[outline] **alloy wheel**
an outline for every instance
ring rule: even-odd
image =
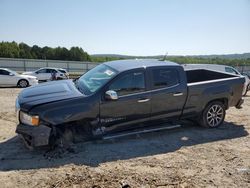
[[[223,119],[224,115],[224,113],[223,108],[219,105],[215,104],[211,106],[207,113],[207,123],[208,123],[210,127],[215,127],[219,125]]]

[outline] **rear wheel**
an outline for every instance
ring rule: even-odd
[[[209,103],[205,108],[200,118],[199,123],[201,126],[210,128],[214,128],[219,126],[224,122],[225,114],[225,107],[223,103],[219,101],[216,101]]]
[[[17,85],[19,86],[17,87],[25,88],[29,86],[29,84],[27,80],[26,80],[23,79],[19,81]]]

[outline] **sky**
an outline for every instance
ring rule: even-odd
[[[34,45],[56,47],[58,46],[70,48],[72,46],[77,46],[81,47],[90,54],[113,54],[136,55],[158,55],[167,53],[170,55],[200,55],[241,53],[250,52],[250,0],[70,0],[0,0],[0,41],[10,41],[23,42],[29,45]]]

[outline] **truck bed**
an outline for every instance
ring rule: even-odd
[[[192,70],[188,70],[184,72],[186,72],[187,82],[188,84],[192,83],[208,81],[220,79],[233,78],[238,78],[238,76],[221,72],[214,71],[210,70],[202,69],[196,69]]]
[[[242,77],[230,74],[203,69],[196,69],[194,70],[189,70],[185,71],[187,79],[187,90],[188,94],[185,106],[183,112],[184,117],[188,116],[192,116],[195,114],[199,114],[209,101],[216,100],[226,100],[227,108],[231,106],[236,106],[242,96],[242,91],[245,79]]]

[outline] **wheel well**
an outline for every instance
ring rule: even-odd
[[[93,139],[92,132],[93,131],[86,129],[90,127],[88,127],[78,124],[78,122],[76,121],[74,122],[70,122],[63,124],[55,126],[52,126],[54,138],[56,138],[57,139],[61,137],[65,138],[67,137],[69,138],[65,139],[72,142],[87,141]]]
[[[228,99],[226,98],[221,98],[217,99],[213,99],[213,100],[208,102],[206,105],[206,106],[213,102],[218,101],[222,103],[223,103],[223,104],[225,107],[225,109],[228,109]]]
[[[75,129],[79,131],[80,133],[80,131],[85,132],[89,131],[89,128],[91,128],[90,123],[88,121],[82,122],[81,123],[77,121],[74,121],[70,122],[64,123],[53,127],[57,128],[56,127],[60,129],[73,129],[71,130]]]

